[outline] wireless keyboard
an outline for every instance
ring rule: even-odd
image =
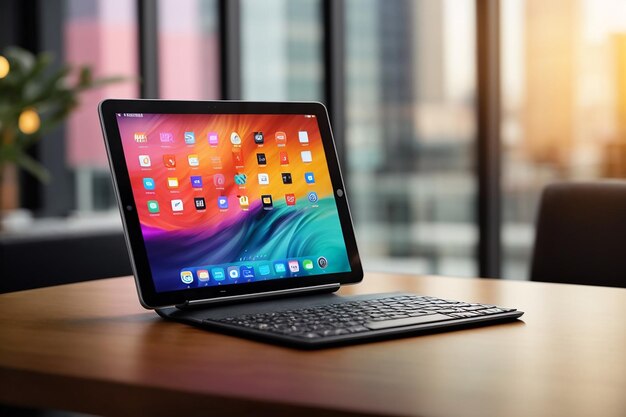
[[[371,299],[367,299],[296,309],[229,316],[218,320],[205,320],[203,324],[214,325],[223,329],[230,329],[238,332],[251,333],[258,337],[265,335],[264,339],[276,339],[303,347],[315,347],[396,335],[400,333],[411,334],[443,328],[509,320],[519,317],[524,313],[515,309],[479,303],[470,303],[427,296],[409,295],[404,294]]]

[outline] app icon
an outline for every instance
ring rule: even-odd
[[[211,274],[216,281],[223,281],[225,278],[225,269],[216,267],[211,269]]]
[[[299,269],[299,264],[297,260],[291,260],[293,261],[288,261],[288,264],[290,272],[294,273],[299,272],[300,268]]]
[[[243,157],[242,153],[241,148],[233,148],[232,152],[232,156],[233,162],[236,167],[241,167],[244,165],[243,162]]]
[[[175,155],[169,154],[165,154],[167,155],[163,155],[163,162],[166,168],[175,168],[176,166],[176,160]]]
[[[223,188],[225,184],[225,178],[223,174],[219,173],[220,174],[214,174],[213,178],[214,186],[217,188]]]
[[[240,271],[242,278],[249,279],[251,279],[255,277],[254,272],[254,268],[251,266],[241,266],[240,269]]]
[[[246,196],[238,196],[239,203],[242,210],[247,210],[249,207],[249,198]]]
[[[269,183],[269,175],[266,173],[259,173],[258,176],[258,183],[261,185],[268,185]]]
[[[174,141],[174,137],[172,133],[170,132],[161,132],[160,135],[160,142],[163,143],[173,143]]]
[[[292,184],[292,177],[291,173],[281,173],[282,180],[283,184]]]
[[[169,189],[179,188],[179,183],[177,178],[175,177],[168,177],[167,180],[167,185]]]
[[[241,139],[239,135],[235,132],[232,132],[230,138],[232,144],[235,145],[241,145]]]
[[[187,145],[195,144],[195,133],[193,132],[184,132],[184,140]]]
[[[220,156],[211,156],[211,164],[214,170],[215,169],[222,169],[222,161]]]
[[[274,265],[275,272],[280,274],[286,272],[286,267],[285,263],[281,262],[276,262]]]
[[[314,266],[312,260],[308,259],[304,259],[302,263],[304,269],[307,270],[312,270]]]
[[[159,205],[158,201],[154,200],[149,200],[147,203],[147,205],[149,213],[159,213],[160,209],[159,210]]]
[[[328,266],[328,262],[326,258],[322,256],[317,259],[317,263],[320,268],[324,269]]]
[[[281,165],[285,165],[289,164],[289,162],[288,153],[285,151],[281,151],[279,155]]]
[[[296,203],[296,199],[295,194],[291,193],[289,194],[285,194],[285,199],[287,206],[294,206]]]
[[[271,265],[265,264],[259,266],[259,271],[260,275],[265,276],[270,274],[271,273],[270,266]]]
[[[194,199],[194,203],[196,210],[205,210],[206,208],[206,203],[204,197],[195,197]]]
[[[208,141],[210,146],[218,146],[218,136],[217,132],[209,132],[208,135]]]
[[[203,186],[203,180],[201,176],[190,176],[190,181],[193,188],[202,188]]]
[[[171,207],[173,212],[179,212],[183,211],[183,201],[180,199],[174,199],[176,200],[171,200]]]
[[[181,281],[185,284],[189,284],[193,282],[193,274],[191,271],[185,270],[183,271],[181,271],[180,275]]]
[[[189,166],[194,167],[200,166],[199,165],[199,159],[198,155],[194,154],[190,154],[192,155],[188,155],[188,162]]]
[[[256,154],[257,158],[258,165],[266,165],[267,162],[265,153],[258,153]]]
[[[286,133],[281,131],[280,131],[275,133],[275,138],[277,145],[281,146],[282,145],[284,146],[286,143],[286,138],[287,140]]]
[[[247,175],[242,173],[238,173],[234,175],[234,180],[236,185],[242,186],[246,184],[247,180]]]
[[[139,162],[141,167],[150,167],[151,165],[150,155],[139,155]]]
[[[309,143],[308,132],[306,131],[299,131],[298,134],[299,142],[305,144],[305,143],[308,144]]]
[[[225,196],[219,196],[217,201],[218,203],[218,208],[221,209],[228,209],[228,198]]]
[[[135,132],[134,134],[134,138],[135,142],[140,143],[147,143],[147,136],[145,132]]]
[[[240,276],[240,271],[238,266],[231,266],[227,268],[228,276],[232,279],[238,279]]]
[[[315,179],[314,174],[313,172],[307,172],[304,174],[306,183],[310,184],[315,183]]]
[[[143,185],[146,190],[154,190],[155,188],[155,183],[153,178],[143,178]]]
[[[203,181],[201,176],[191,176],[190,178],[191,184],[193,188],[201,188],[203,185]]]
[[[200,269],[196,271],[199,282],[200,281],[208,281],[209,279],[209,271],[205,269]]]
[[[301,158],[303,162],[307,163],[312,162],[312,156],[311,151],[302,151],[301,154]]]
[[[318,197],[316,193],[317,192],[312,192],[308,193],[308,198],[309,202],[314,203],[316,203],[318,201]]]
[[[263,132],[254,132],[254,142],[257,144],[263,144],[264,142],[264,137]]]
[[[273,203],[271,195],[262,195],[261,198],[264,211],[265,210],[272,210],[273,208]]]

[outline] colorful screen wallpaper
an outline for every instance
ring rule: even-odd
[[[117,119],[132,188],[156,291],[165,292],[208,286],[228,285],[289,277],[299,277],[351,271],[317,120],[314,115],[219,115],[119,113]]]

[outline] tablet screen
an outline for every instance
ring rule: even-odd
[[[133,195],[156,292],[167,292],[187,289],[346,272],[351,270],[317,118],[313,115],[283,114],[171,114],[117,113],[116,117]]]

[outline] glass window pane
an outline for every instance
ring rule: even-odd
[[[241,11],[242,53],[241,57],[242,79],[242,98],[249,100],[279,101],[284,100],[323,100],[323,38],[321,18],[322,7],[320,0],[241,0]]]
[[[220,69],[219,52],[219,37],[217,21],[217,0],[159,0],[158,4],[159,80],[160,97],[167,99],[191,99],[195,100],[218,99],[220,95],[219,88],[219,73]]]
[[[64,35],[64,58],[67,63],[73,66],[89,65],[96,77],[121,76],[132,77],[136,80],[113,84],[83,93],[80,97],[80,105],[70,115],[66,128],[67,160],[70,167],[75,171],[76,180],[77,210],[84,211],[113,207],[114,201],[111,187],[108,182],[106,187],[98,186],[103,177],[108,180],[107,159],[97,114],[97,104],[104,98],[119,97],[130,98],[138,96],[138,63],[137,32],[135,3],[119,0],[67,0],[66,5],[66,17]]]
[[[475,8],[472,0],[400,0],[385,2],[373,0],[348,0],[346,32],[347,153],[350,200],[358,239],[366,268],[412,272],[473,276],[478,272],[475,257],[477,234],[475,219],[476,182],[474,172],[475,122]]]
[[[626,47],[626,3],[621,0],[556,0],[547,2],[539,0],[503,0],[501,17],[502,37],[502,90],[503,226],[504,264],[503,276],[508,278],[527,279],[534,234],[534,221],[541,189],[552,181],[626,177]]]

